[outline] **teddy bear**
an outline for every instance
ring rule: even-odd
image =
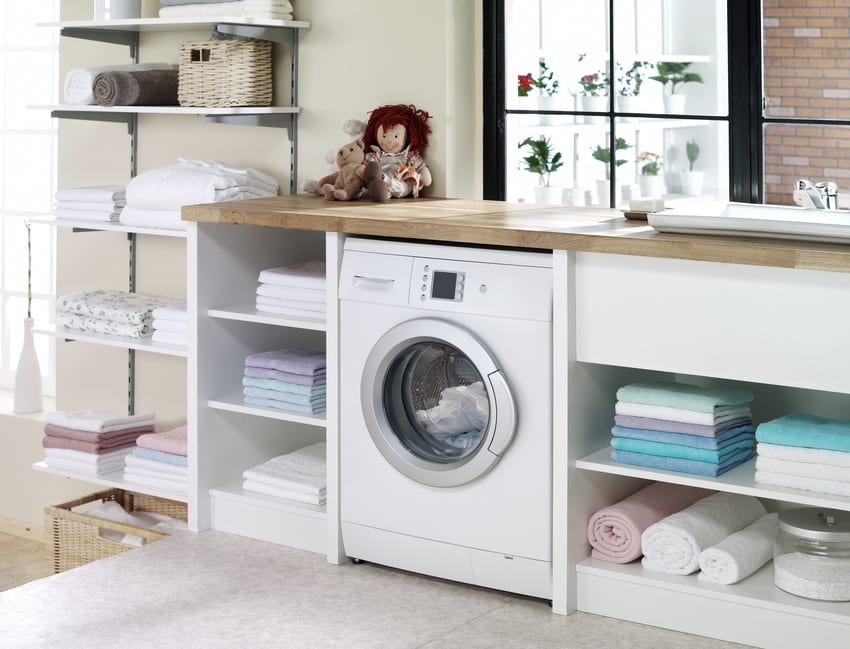
[[[346,120],[343,124],[342,131],[353,140],[363,140],[363,136],[366,128],[366,122],[352,118]],[[322,188],[317,179],[306,179],[301,184],[301,191],[311,194],[318,195],[323,195]],[[325,154],[324,159],[329,166],[326,173],[329,175],[334,174],[338,171],[338,166],[336,163],[337,148],[332,148]]]
[[[365,185],[362,175],[362,164],[365,158],[365,146],[362,140],[355,140],[337,149],[336,157],[337,171],[318,180],[317,184],[325,200],[353,200],[359,198]]]

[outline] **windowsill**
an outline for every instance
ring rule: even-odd
[[[5,416],[31,420],[36,421],[43,421],[45,413],[55,410],[55,398],[51,396],[44,396],[42,401],[43,407],[41,411],[27,414],[23,414],[14,412],[14,391],[9,389],[4,389],[0,388],[0,416]]]

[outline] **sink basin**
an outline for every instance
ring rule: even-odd
[[[661,232],[761,237],[841,243],[850,243],[850,210],[819,210],[790,206],[765,205],[745,203],[721,203],[707,202],[694,204],[684,208],[673,209],[648,214],[648,222],[655,229]]]

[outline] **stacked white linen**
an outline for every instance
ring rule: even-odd
[[[97,103],[93,90],[94,81],[98,74],[110,72],[135,72],[155,70],[167,70],[174,69],[173,64],[163,63],[136,63],[138,64],[111,65],[72,69],[67,72],[64,82],[64,101],[69,104],[80,105],[93,105]]]
[[[290,0],[161,0],[162,7],[158,13],[161,18],[204,16],[237,16],[266,19],[293,20],[293,7]]]
[[[265,197],[278,195],[279,185],[275,179],[255,169],[212,160],[180,160],[175,164],[148,170],[136,175],[127,186],[125,208],[121,211],[120,220],[124,225],[169,229],[186,229],[186,223],[181,220],[181,207],[187,205]]]
[[[62,219],[87,220],[103,222],[114,222],[119,220],[120,212],[126,203],[125,194],[125,187],[117,185],[108,185],[104,186],[92,186],[80,187],[58,190],[55,195],[56,203],[54,210],[55,217]]]
[[[165,306],[154,309],[152,313],[153,318],[152,323],[153,330],[152,339],[155,342],[187,346],[188,330],[188,313],[184,302],[183,306]]]
[[[166,489],[183,493],[187,491],[188,480],[187,443],[187,427],[183,425],[167,431],[140,435],[136,441],[136,446],[130,454],[125,457],[124,476],[125,481]]]
[[[311,504],[322,505],[326,503],[326,443],[319,442],[292,452],[274,457],[243,472],[243,490]]]
[[[67,329],[137,338],[150,337],[153,317],[152,313],[155,308],[162,306],[178,306],[184,303],[167,297],[152,296],[111,289],[97,289],[61,296],[57,300],[56,324]]]
[[[315,319],[324,319],[326,312],[326,267],[324,261],[308,261],[287,266],[266,269],[259,272],[256,302],[256,310],[272,313]]]

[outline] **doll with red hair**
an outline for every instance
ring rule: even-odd
[[[399,198],[409,196],[418,197],[420,191],[431,184],[432,178],[423,156],[431,130],[426,121],[432,116],[426,111],[418,109],[413,105],[396,104],[382,106],[371,111],[363,138],[367,151],[364,163],[363,177],[369,198],[380,203],[394,197]]]

